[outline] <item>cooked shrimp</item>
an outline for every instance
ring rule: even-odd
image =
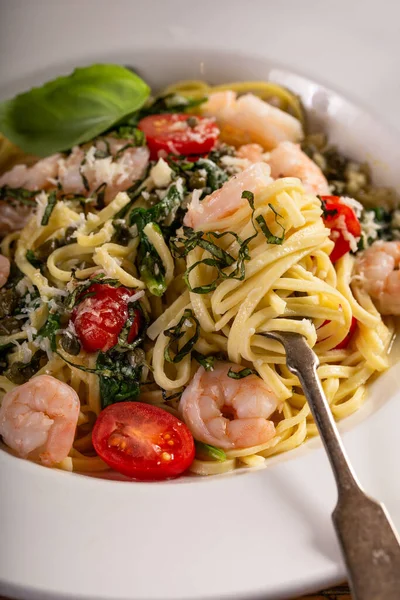
[[[32,212],[32,207],[24,205],[19,203],[14,206],[6,201],[0,201],[0,236],[3,236],[14,231],[22,229],[26,224]]]
[[[246,448],[265,443],[275,436],[275,428],[273,422],[268,419],[278,407],[278,401],[276,397],[264,381],[255,375],[250,375],[238,381],[227,376],[230,367],[236,371],[241,368],[237,365],[220,362],[212,372],[207,372],[203,367],[199,368],[191,382],[183,393],[180,402],[180,411],[183,418],[196,440],[225,449]]]
[[[221,129],[221,140],[236,146],[251,143],[257,143],[267,150],[274,148],[280,142],[286,140],[297,142],[303,138],[303,132],[301,124],[295,117],[271,105],[252,94],[246,94],[237,98],[235,92],[229,90],[211,94],[202,108],[202,112],[207,116],[214,116]]]
[[[17,165],[0,177],[0,187],[6,185],[13,188],[17,188],[22,187],[32,191],[46,189],[54,185],[54,180],[57,176],[58,170],[58,162],[61,157],[59,153],[37,161],[33,166],[29,167],[25,165]]]
[[[203,228],[207,223],[214,222],[224,218],[232,214],[247,204],[247,200],[242,197],[242,192],[246,190],[256,193],[271,183],[270,170],[267,164],[259,162],[245,168],[242,172],[228,180],[221,188],[215,191],[200,202],[192,200],[184,219],[184,224],[195,229]]]
[[[8,279],[10,272],[10,263],[9,259],[4,256],[0,254],[0,289],[4,286]]]
[[[48,375],[40,375],[17,387],[5,394],[0,409],[0,432],[6,444],[24,458],[38,456],[45,466],[51,466],[66,458],[72,446],[73,442],[80,408],[79,396],[70,386]]]
[[[356,273],[360,276],[361,284],[367,293],[375,300],[379,312],[384,315],[400,315],[400,241],[394,241],[388,242],[380,241],[376,241],[366,250],[357,257],[356,266]]]
[[[320,168],[302,151],[299,145],[286,141],[279,144],[270,154],[268,162],[271,168],[271,174],[274,179],[282,177],[298,177],[302,182],[306,191],[314,194],[329,195],[330,192],[328,183]]]
[[[149,160],[149,152],[147,147],[128,147],[118,155],[124,146],[129,146],[130,140],[121,140],[110,137],[103,140],[98,140],[85,151],[80,147],[74,147],[70,155],[66,158],[59,161],[59,170],[58,174],[59,180],[65,192],[88,195],[92,193],[103,184],[107,184],[105,191],[105,200],[106,204],[112,201],[118,192],[127,190],[134,182],[142,177]],[[110,149],[111,155],[103,157],[96,157],[96,151]],[[88,191],[85,186],[85,182],[89,189]]]

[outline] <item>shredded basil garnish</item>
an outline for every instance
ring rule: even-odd
[[[77,286],[64,300],[64,305],[68,310],[72,310],[77,303],[92,295],[91,293],[85,294],[85,291],[94,284],[103,284],[108,285],[114,287],[120,287],[120,281],[116,279],[107,279],[103,273],[101,273],[91,278],[89,281]]]
[[[47,205],[44,212],[41,222],[41,226],[46,226],[48,223],[57,201],[56,193],[53,189],[53,191],[49,193]]]
[[[241,370],[237,372],[233,371],[231,367],[228,372],[228,377],[233,378],[231,379],[239,380],[248,376],[252,374],[258,375],[258,373],[256,370],[249,368],[244,368]]]
[[[211,459],[216,461],[223,462],[227,459],[226,454],[223,450],[211,445],[200,442],[196,440],[195,442],[196,450],[196,454],[198,454],[200,458],[204,457],[207,459]]]
[[[213,371],[214,369],[214,363],[216,359],[216,357],[212,355],[213,356],[206,356],[195,350],[193,350],[192,353],[192,357],[207,371]]]
[[[42,263],[36,256],[33,250],[29,249],[26,253],[26,258],[29,263],[35,268],[38,269],[41,267]]]
[[[264,215],[258,215],[256,218],[257,223],[260,225],[260,228],[267,240],[269,244],[281,245],[284,241],[285,229],[282,224],[278,222],[277,217],[283,218],[282,217],[269,202],[268,206],[273,212],[275,216],[275,222],[281,227],[282,231],[282,235],[280,236],[273,235],[268,226],[263,216]]]
[[[60,315],[56,313],[49,313],[48,317],[45,324],[38,330],[37,336],[45,339],[49,339],[51,350],[54,352],[56,349],[56,331],[60,329]]]
[[[190,353],[195,344],[199,338],[200,332],[200,326],[199,322],[191,309],[186,309],[178,323],[174,326],[164,331],[164,335],[170,338],[164,352],[164,357],[166,361],[175,364],[181,361],[186,355]],[[187,340],[183,346],[179,348],[179,341],[191,327],[194,327],[193,335]],[[172,350],[173,345],[175,346],[175,350]],[[171,350],[175,353],[171,355]]]
[[[38,191],[31,191],[21,187],[19,188],[13,188],[7,185],[5,185],[0,187],[0,200],[8,202],[12,205],[17,202],[18,203],[33,207],[36,206],[35,196],[37,195]]]

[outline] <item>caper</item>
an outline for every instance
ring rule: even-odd
[[[207,177],[198,170],[195,170],[190,176],[188,186],[189,184],[189,189],[192,190],[202,188],[206,186],[207,184]]]
[[[76,241],[74,237],[72,237],[75,232],[76,232],[76,228],[72,226],[71,226],[66,229],[65,234],[64,241],[65,245],[67,245]]]
[[[42,261],[47,259],[53,251],[57,249],[59,246],[58,240],[54,239],[49,239],[51,240],[48,240],[38,248],[35,252],[37,258]]]
[[[78,355],[81,349],[81,346],[76,336],[70,333],[67,333],[62,336],[61,341],[61,346],[67,353],[75,356]]]
[[[6,289],[8,290],[3,290],[0,294],[0,319],[5,317],[11,315],[16,307],[18,300],[18,295],[15,290],[11,289]]]
[[[0,335],[10,335],[19,331],[20,331],[21,326],[21,322],[17,319],[13,317],[6,317],[0,320]]]
[[[189,127],[191,128],[195,128],[198,124],[198,119],[194,116],[190,116],[186,121]]]
[[[29,380],[33,375],[34,373],[32,369],[28,364],[28,366],[22,362],[18,361],[13,363],[9,369],[5,373],[5,375],[9,380],[18,385],[22,384]]]

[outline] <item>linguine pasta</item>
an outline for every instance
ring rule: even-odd
[[[368,380],[388,367],[388,353],[393,333],[392,317],[383,318],[355,275],[356,252],[347,252],[333,263],[330,257],[335,244],[319,195],[306,188],[298,177],[278,177],[250,193],[244,189],[244,201],[226,216],[211,218],[198,227],[185,227],[184,214],[189,204],[201,206],[205,198],[243,170],[238,150],[240,135],[232,132],[230,124],[221,124],[221,141],[237,147],[212,163],[222,180],[209,189],[209,162],[192,171],[203,181],[195,188],[182,172],[192,167],[184,158],[165,157],[167,185],[156,186],[155,161],[102,208],[94,199],[93,190],[66,194],[55,181],[42,192],[46,207],[53,192],[58,195],[47,222],[40,205],[21,230],[6,234],[1,243],[1,252],[21,274],[12,287],[24,299],[19,330],[0,334],[0,347],[3,351],[0,392],[3,396],[19,386],[22,380],[17,377],[39,352],[42,356],[32,376],[50,375],[70,386],[79,395],[80,407],[74,442],[68,455],[56,465],[64,470],[92,473],[110,468],[93,450],[92,427],[105,405],[104,385],[112,379],[112,372],[99,369],[99,353],[86,351],[81,344],[77,353],[64,343],[65,336],[76,339],[76,332],[70,323],[80,299],[77,290],[89,289],[91,280],[133,290],[132,304],[146,316],[146,326],[139,347],[120,347],[121,357],[141,349],[141,361],[135,373],[138,393],[134,400],[157,406],[181,418],[180,397],[201,365],[224,361],[249,369],[265,382],[276,399],[278,408],[269,418],[274,422],[275,436],[262,444],[224,449],[218,456],[198,451],[189,471],[205,476],[263,464],[266,458],[295,448],[318,433],[298,379],[286,367],[283,346],[259,334],[269,331],[288,331],[302,334],[320,358],[318,373],[335,419],[343,419],[359,409],[366,399]],[[272,82],[240,82],[210,87],[201,81],[182,81],[168,87],[163,93],[196,100],[229,90],[241,96],[251,93],[296,119],[304,128],[306,120],[301,102],[293,93]],[[173,185],[180,200],[171,214],[147,221],[140,210],[149,211],[170,196]],[[148,257],[153,257],[151,276],[162,281],[162,294],[149,276]],[[188,115],[202,115],[202,104],[187,107]],[[56,315],[58,325],[49,335],[45,330]],[[356,319],[358,327],[348,343],[343,345]],[[227,263],[218,262],[215,257],[222,256]],[[44,245],[51,250],[42,257]],[[268,165],[268,154],[260,158]]]

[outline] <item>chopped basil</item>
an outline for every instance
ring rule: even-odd
[[[207,371],[213,371],[214,369],[214,363],[217,357],[213,356],[206,356],[195,350],[193,350],[192,353],[192,357]]]
[[[53,191],[49,193],[47,205],[44,212],[41,222],[41,226],[46,226],[48,223],[57,201],[56,193],[57,192]]]
[[[196,440],[195,442],[196,450],[196,454],[200,459],[204,458],[205,459],[211,459],[215,461],[223,462],[227,459],[226,454],[223,450],[211,445],[200,442]]]
[[[35,199],[34,199],[38,192],[36,191],[31,191],[21,187],[19,188],[13,188],[7,185],[5,185],[0,187],[0,200],[5,201],[11,204],[20,203],[29,206],[35,207],[36,203]]]
[[[256,370],[249,368],[244,368],[241,370],[237,372],[233,371],[231,367],[228,372],[228,377],[233,378],[231,379],[239,380],[248,376],[252,374],[257,375],[259,374]]]
[[[60,315],[56,313],[49,313],[48,317],[45,324],[38,330],[37,336],[45,339],[49,339],[51,350],[54,352],[56,349],[56,331],[60,329]]]
[[[265,219],[262,215],[258,215],[256,218],[257,223],[260,225],[260,228],[267,240],[269,244],[281,245],[284,241],[285,229],[282,224],[278,222],[277,217],[283,217],[277,213],[272,204],[268,204],[269,207],[273,212],[275,216],[275,222],[281,227],[282,231],[282,235],[280,236],[273,235],[266,223]]]
[[[86,290],[94,284],[101,284],[108,285],[114,287],[120,287],[120,282],[116,279],[110,279],[106,278],[104,274],[100,273],[84,283],[79,285],[66,297],[64,301],[64,305],[67,310],[72,310],[77,303],[92,295],[91,293],[85,294]]]
[[[191,309],[186,309],[178,323],[174,326],[164,331],[164,335],[170,338],[164,352],[164,357],[166,361],[175,364],[181,361],[184,357],[190,353],[199,338],[200,332],[200,326],[199,322]],[[183,346],[179,347],[179,340],[192,328],[194,328],[192,336],[185,342]],[[173,351],[174,355],[171,355],[171,350]]]
[[[36,256],[33,250],[29,249],[26,253],[26,258],[29,263],[35,268],[38,269],[41,267],[42,263]]]

